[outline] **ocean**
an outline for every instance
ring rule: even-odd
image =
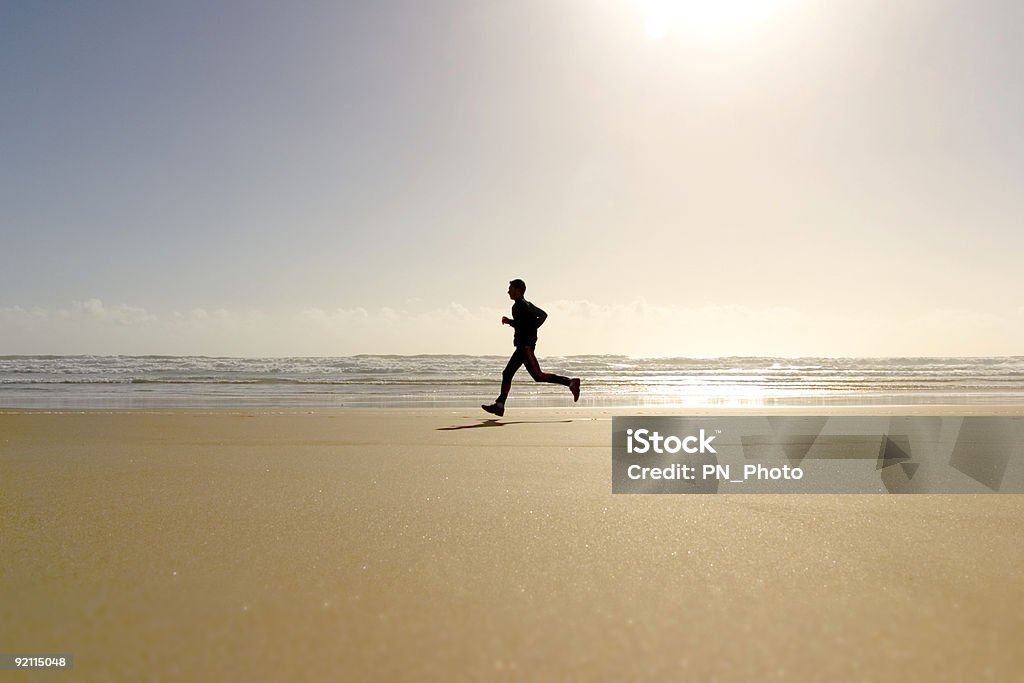
[[[246,358],[192,356],[15,356],[0,356],[0,408],[64,409],[211,408],[475,407],[496,397],[506,356],[433,355],[361,355],[348,357]],[[972,358],[801,358],[739,357],[704,359],[680,358],[640,358],[606,355],[596,356],[540,357],[543,370],[582,378],[581,405],[598,406],[734,407],[930,404],[992,405],[997,404],[1024,404],[1024,356]],[[569,406],[572,398],[563,386],[534,383],[524,369],[517,375],[508,406]]]

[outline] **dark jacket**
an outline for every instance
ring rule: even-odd
[[[516,347],[537,345],[537,329],[543,324],[547,317],[547,313],[524,299],[515,300],[512,309],[512,326],[515,330],[514,343]]]

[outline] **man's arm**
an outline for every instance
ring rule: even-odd
[[[536,318],[536,327],[539,328],[545,321],[548,315],[545,311],[534,305],[533,307]]]
[[[517,329],[523,321],[524,315],[528,309],[528,305],[517,301],[512,308],[512,318],[504,317],[502,319],[502,323]]]

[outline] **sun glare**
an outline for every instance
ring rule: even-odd
[[[652,0],[647,3],[645,26],[648,37],[653,40],[661,40],[674,33],[718,34],[732,28],[758,20],[778,9],[782,0]]]

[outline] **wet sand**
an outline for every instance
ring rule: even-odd
[[[642,411],[576,408],[512,410],[500,421],[473,410],[2,412],[0,420],[0,653],[71,653],[72,672],[0,672],[0,680],[122,681],[519,680],[869,680],[873,681],[1020,680],[1024,673],[1024,496],[742,496],[611,496],[610,416]],[[1021,407],[814,410],[831,413],[1023,414]]]

